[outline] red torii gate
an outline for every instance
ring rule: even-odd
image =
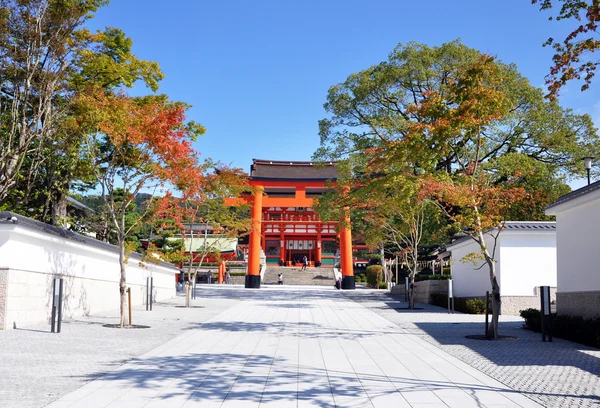
[[[248,269],[245,282],[245,288],[260,288],[260,252],[264,245],[264,239],[261,247],[261,239],[263,231],[262,224],[279,225],[278,231],[281,235],[280,251],[284,251],[284,235],[285,227],[291,224],[307,224],[317,228],[314,237],[317,241],[315,256],[316,261],[320,263],[322,259],[322,245],[321,236],[324,226],[332,223],[324,223],[316,219],[308,221],[276,220],[263,220],[263,208],[311,208],[313,204],[313,196],[324,190],[326,181],[335,179],[337,175],[334,163],[329,163],[326,168],[316,166],[309,162],[293,162],[269,161],[254,159],[249,180],[250,184],[253,188],[253,194],[238,199],[228,200],[232,204],[240,200],[251,203],[251,221],[252,225],[249,240]],[[339,225],[340,253],[340,261],[342,272],[342,289],[355,289],[355,283],[353,269],[352,246],[352,238],[349,215],[347,215],[346,220]],[[280,252],[280,259],[284,259],[283,252]]]

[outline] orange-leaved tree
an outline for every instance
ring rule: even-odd
[[[190,184],[199,184],[203,182],[201,170],[197,162],[196,153],[191,144],[199,134],[204,133],[204,128],[193,122],[186,122],[185,113],[187,106],[183,104],[170,102],[163,96],[153,96],[134,98],[122,93],[111,93],[102,91],[88,90],[79,101],[81,109],[85,112],[82,125],[94,129],[87,144],[101,190],[105,213],[116,234],[119,251],[120,279],[119,283],[120,299],[120,324],[123,328],[125,318],[126,268],[129,252],[126,246],[126,237],[143,221],[143,216],[133,225],[126,225],[126,211],[141,190],[154,191],[160,188],[168,188],[185,180]],[[123,194],[116,194],[118,189]]]
[[[548,96],[552,99],[557,97],[561,88],[569,81],[583,79],[582,91],[588,89],[595,74],[597,68],[600,63],[600,59],[594,59],[591,54],[600,49],[600,38],[598,38],[598,25],[600,21],[600,0],[560,0],[561,5],[557,16],[548,18],[559,20],[573,19],[580,23],[561,41],[556,41],[551,36],[544,45],[553,47],[555,51],[553,58],[554,65],[550,68],[550,73],[545,77],[549,92]],[[532,0],[533,4],[540,3],[541,10],[550,10],[559,1],[547,0]]]
[[[226,204],[226,198],[239,197],[248,187],[247,178],[241,169],[233,168],[207,160],[202,164],[203,174],[201,183],[191,183],[187,180],[181,180],[176,186],[178,191],[176,196],[169,194],[156,200],[155,209],[153,216],[161,228],[172,233],[174,239],[180,239],[182,243],[183,258],[182,267],[186,267],[190,279],[197,274],[207,256],[212,255],[220,259],[220,248],[225,241],[242,236],[248,233],[250,226],[250,219],[248,215],[248,205],[241,205],[233,207]],[[210,232],[211,240],[207,239]]]
[[[506,115],[513,108],[511,100],[504,91],[503,82],[507,80],[492,57],[484,55],[459,73],[449,87],[450,97],[441,98],[436,94],[429,95],[423,103],[414,107],[417,114],[430,119],[415,125],[422,132],[436,134],[441,143],[451,149],[458,165],[456,172],[424,177],[421,194],[435,199],[446,212],[450,220],[458,230],[466,234],[477,243],[480,252],[468,255],[467,260],[483,259],[488,268],[492,293],[492,325],[489,335],[498,339],[498,320],[500,305],[500,290],[496,274],[496,240],[503,227],[507,215],[514,204],[530,197],[523,188],[513,186],[522,174],[517,173],[498,184],[490,163],[481,159],[487,152],[491,136],[487,132],[488,127]]]

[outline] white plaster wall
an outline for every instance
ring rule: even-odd
[[[55,277],[64,277],[64,318],[70,318],[119,308],[119,279],[120,275],[117,252],[108,248],[98,248],[87,244],[13,224],[0,224],[0,269],[4,268],[8,269],[8,284],[3,329],[49,321],[52,303],[52,282]],[[175,278],[176,268],[164,264],[158,265],[150,263],[144,267],[139,265],[139,261],[132,256],[127,267],[127,284],[132,290],[132,306],[145,304],[146,278],[152,275],[154,286],[154,300],[159,301],[175,296]]]
[[[464,256],[474,252],[480,253],[479,245],[472,240],[456,245],[447,247],[452,253],[451,257],[452,261],[451,270],[453,281],[454,297],[474,297],[485,296],[486,291],[491,291],[491,285],[489,277],[489,269],[486,265],[476,271],[484,262],[483,260],[477,260],[476,263],[463,261]],[[499,271],[500,269],[500,261],[498,255],[496,265],[497,276],[500,284],[501,278]],[[487,237],[486,242],[490,245],[494,242],[491,237]]]
[[[600,290],[600,197],[584,204],[568,208],[562,211],[555,209],[557,218],[557,246],[558,292],[584,292]]]
[[[556,233],[539,231],[523,232],[505,231],[500,234],[500,256],[502,267],[501,296],[540,296],[535,287],[544,286],[557,287],[556,258]]]

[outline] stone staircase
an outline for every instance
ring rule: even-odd
[[[301,267],[286,267],[268,266],[262,284],[265,285],[278,285],[278,274],[283,272],[284,285],[314,285],[333,286],[335,283],[333,268],[328,268],[308,267],[306,271],[302,271]]]

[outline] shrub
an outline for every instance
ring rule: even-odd
[[[358,282],[366,282],[367,280],[366,275],[362,274],[359,274],[355,276],[355,281]]]
[[[378,288],[380,283],[382,279],[382,267],[379,265],[371,265],[366,268],[367,272],[367,278],[368,286],[371,288]]]
[[[442,275],[425,275],[417,274],[415,277],[415,281],[436,280],[447,280],[452,279],[452,276],[448,274]]]
[[[378,288],[381,289],[387,289],[387,282],[379,282]]]
[[[230,276],[244,276],[247,274],[244,272],[230,272]]]
[[[471,299],[465,301],[463,310],[458,310],[465,313],[472,314],[484,314],[485,312],[485,303],[483,300],[479,299]]]
[[[600,348],[600,317],[593,319],[584,319],[583,317],[563,315],[552,314],[552,332],[553,336],[593,347]],[[520,311],[520,315],[525,319],[525,327],[533,331],[541,332],[541,312],[536,309],[528,309]]]

